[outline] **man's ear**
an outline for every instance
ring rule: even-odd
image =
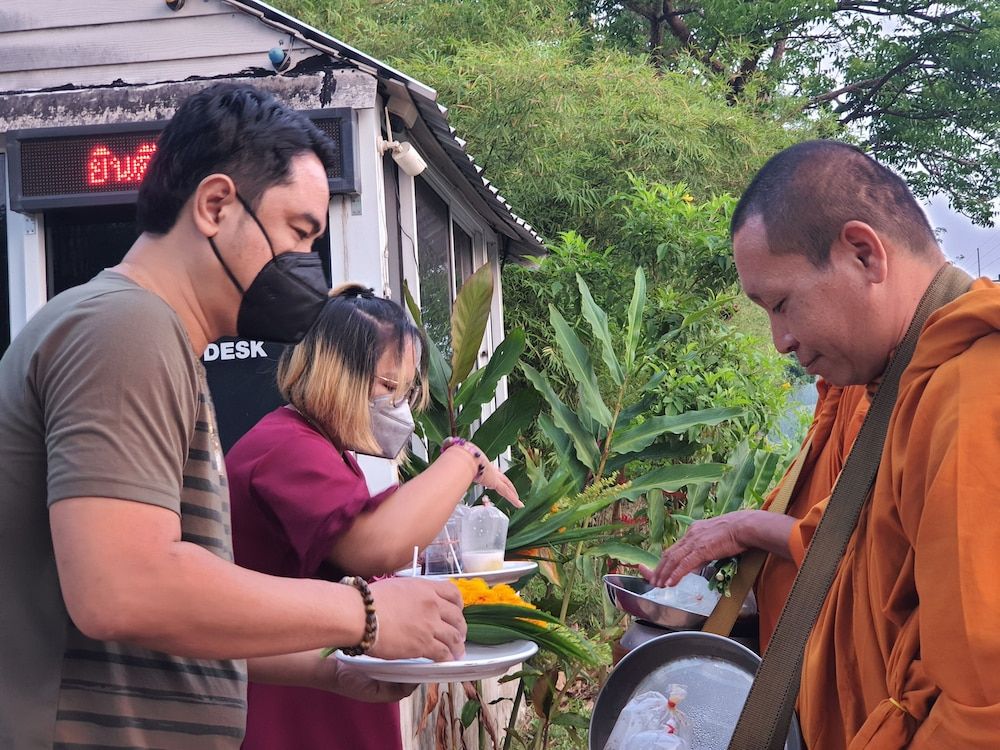
[[[213,237],[218,233],[220,225],[227,212],[233,211],[237,202],[235,185],[233,181],[228,175],[217,173],[207,176],[200,182],[190,200],[193,220],[198,231],[207,237]]]
[[[870,224],[852,219],[844,224],[834,245],[833,251],[842,253],[844,258],[862,272],[871,283],[883,283],[888,275],[888,257],[886,248],[879,235]]]

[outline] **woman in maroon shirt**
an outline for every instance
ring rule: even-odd
[[[423,336],[397,304],[374,296],[371,290],[351,283],[331,293],[331,299],[303,341],[283,354],[278,369],[278,386],[288,405],[271,412],[232,447],[226,459],[230,488],[235,559],[239,565],[273,575],[338,580],[345,575],[378,576],[408,564],[414,546],[425,547],[441,529],[473,481],[496,490],[514,504],[520,505],[512,484],[473,444],[457,442],[416,478],[372,495],[352,451],[394,459],[403,453],[413,429],[410,409],[426,402],[426,356]],[[401,748],[398,703],[365,703],[349,697],[307,688],[249,683],[248,723],[243,748],[250,750],[392,750]]]

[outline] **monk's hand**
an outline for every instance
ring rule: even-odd
[[[640,572],[647,581],[657,587],[676,585],[685,574],[699,570],[706,564],[714,560],[735,556],[746,550],[749,546],[745,541],[745,528],[758,511],[737,511],[713,518],[693,522],[683,537],[665,551],[655,570],[639,565]]]

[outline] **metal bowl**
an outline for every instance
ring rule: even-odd
[[[670,633],[650,640],[628,653],[610,675],[596,699],[589,728],[589,750],[603,750],[623,709],[634,696],[653,689],[667,695],[671,683],[682,684],[687,691],[687,697],[679,706],[687,718],[692,735],[691,747],[700,750],[726,750],[760,659],[755,653],[728,638],[697,631]],[[786,750],[803,750],[797,721],[793,717],[785,746]]]
[[[668,606],[654,601],[642,595],[655,588],[640,576],[616,575],[605,575],[603,578],[608,596],[615,607],[635,617],[660,626],[676,630],[699,630],[706,620],[707,616]]]
[[[615,607],[641,620],[673,630],[700,630],[708,618],[704,615],[673,607],[654,601],[642,596],[655,588],[640,576],[606,575],[603,578],[608,596]],[[747,595],[739,615],[740,619],[755,615],[757,611],[755,598],[752,589]]]

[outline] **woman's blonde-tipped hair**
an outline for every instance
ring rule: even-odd
[[[377,454],[379,447],[372,433],[369,407],[370,395],[379,360],[386,351],[395,350],[400,363],[407,341],[411,342],[417,354],[420,397],[413,406],[420,407],[426,402],[427,355],[424,336],[399,305],[389,300],[376,297],[371,289],[356,283],[348,283],[335,288],[319,317],[300,343],[285,350],[278,364],[277,385],[284,399],[325,432],[338,448]],[[399,398],[406,398],[406,384],[397,376]]]

